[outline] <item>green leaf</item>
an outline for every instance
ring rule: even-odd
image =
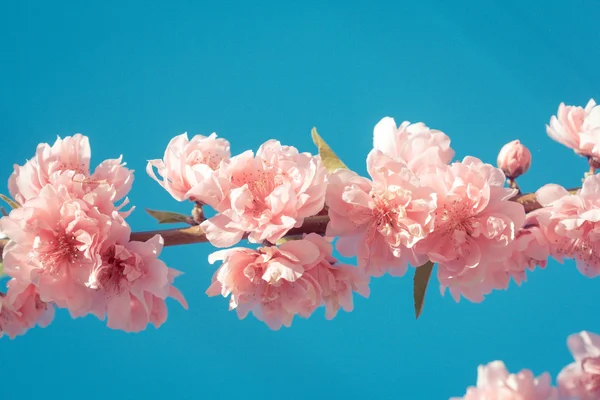
[[[329,146],[321,137],[318,133],[316,128],[313,128],[311,133],[314,144],[317,146],[319,153],[321,159],[328,171],[332,172],[339,168],[348,169],[348,168],[339,158],[333,151]]]
[[[188,223],[191,217],[181,214],[172,212],[147,209],[146,208],[146,212],[154,218],[161,224],[178,223]]]
[[[415,272],[414,279],[414,305],[416,318],[418,319],[421,314],[423,306],[428,283],[430,279],[434,264],[430,260],[428,262],[419,267],[417,267]]]
[[[20,204],[10,198],[2,194],[0,194],[0,199],[4,201],[13,209],[20,208]]]
[[[4,267],[3,268],[3,264],[4,263],[0,262],[0,278],[1,278],[5,275],[3,271]]]

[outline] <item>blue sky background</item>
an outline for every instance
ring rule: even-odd
[[[314,125],[351,168],[365,175],[365,157],[372,143],[372,127],[384,116],[424,123],[450,134],[458,159],[471,154],[493,164],[501,145],[518,137],[533,151],[533,170],[519,182],[528,191],[548,182],[576,186],[586,168],[585,161],[546,137],[544,126],[562,101],[582,105],[599,94],[600,33],[597,28],[599,6],[596,0],[553,1],[547,0],[446,1],[438,0],[362,2],[302,1],[217,2],[15,1],[2,3],[0,15],[0,133],[2,140],[0,170],[7,179],[13,166],[32,156],[38,142],[53,142],[56,137],[81,132],[91,137],[94,164],[122,153],[137,175],[130,197],[138,209],[129,220],[135,231],[156,228],[143,207],[186,211],[144,173],[147,158],[160,158],[170,138],[183,132],[208,134],[214,131],[230,140],[236,154],[274,137],[303,151],[314,151],[309,132]],[[49,328],[35,329],[14,341],[0,340],[0,360],[4,367],[0,397],[8,400],[41,397],[48,399],[304,399],[308,398],[441,399],[463,394],[467,386],[475,383],[477,365],[502,358],[513,371],[528,367],[538,374],[546,370],[554,375],[571,359],[565,343],[568,334],[586,329],[600,333],[598,281],[581,277],[571,262],[531,273],[525,286],[491,294],[481,305],[440,296],[435,284],[430,287],[423,316],[416,322],[413,315],[411,277],[375,279],[370,300],[356,299],[356,311],[326,322],[322,311],[308,320],[296,319],[291,329],[273,332],[252,317],[239,322],[224,298],[207,298],[204,293],[215,267],[208,264],[209,244],[165,249],[163,260],[186,273],[177,282],[190,304],[189,312],[170,301],[170,317],[164,327],[133,335],[110,330],[94,318],[73,320],[62,310]]]

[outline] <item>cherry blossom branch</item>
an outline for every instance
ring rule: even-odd
[[[162,229],[149,231],[132,232],[131,236],[131,240],[138,241],[145,241],[158,234],[163,237],[165,246],[174,246],[208,242],[206,236],[198,225],[189,227],[183,228]],[[303,225],[298,228],[291,229],[286,237],[301,235],[305,233],[317,233],[323,235],[325,231],[330,218],[326,215],[318,215],[312,217],[306,218]],[[535,193],[526,193],[515,196],[512,200],[517,202],[523,205],[526,213],[529,213],[542,207],[537,201]],[[8,239],[0,239],[0,254],[8,241]],[[569,192],[575,192],[581,188],[568,189]]]
[[[165,246],[172,246],[208,242],[206,236],[202,231],[199,226],[194,226],[190,227],[139,232],[132,233],[131,240],[140,241],[144,241],[159,233],[164,239]],[[302,226],[298,228],[294,228],[289,231],[286,237],[301,235],[305,233],[317,233],[323,235],[330,218],[326,215],[319,215],[307,218]]]
[[[168,229],[132,233],[131,240],[144,241],[159,233],[164,238],[165,246],[172,246],[189,244],[207,242],[206,236],[202,231],[198,225],[193,227]],[[329,220],[328,215],[319,215],[307,218],[301,227],[290,230],[285,237],[301,235],[305,233],[313,233],[324,234]],[[515,196],[512,200],[524,205],[526,214],[542,207],[537,201],[535,193],[527,193]],[[567,189],[570,192],[575,192],[580,188]]]

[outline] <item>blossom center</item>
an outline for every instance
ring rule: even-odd
[[[588,240],[578,240],[575,244],[574,250],[576,255],[576,259],[582,261],[585,265],[590,266],[598,266],[600,263],[600,259],[599,255],[596,250],[594,245]]]
[[[267,201],[268,197],[276,188],[284,183],[283,176],[269,171],[252,171],[248,172],[244,171],[238,176],[233,178],[232,182],[235,186],[240,187],[247,184],[248,189],[252,195],[252,204],[251,209],[258,213],[270,207]]]
[[[223,158],[219,153],[210,150],[203,152],[199,152],[192,155],[191,160],[191,164],[204,164],[208,166],[213,170],[215,170],[219,167],[220,163]]]
[[[452,202],[446,204],[440,209],[436,210],[438,225],[449,234],[453,233],[457,231],[463,232],[470,236],[474,231],[472,223],[472,206],[470,202],[457,200],[453,200]]]
[[[97,289],[101,288],[109,294],[114,293],[119,294],[129,287],[130,283],[141,276],[143,272],[131,265],[128,261],[117,256],[115,247],[111,247],[102,257],[102,266],[92,273],[88,286],[93,289]]]
[[[58,273],[64,264],[74,264],[78,261],[79,253],[77,246],[79,242],[73,234],[69,234],[58,226],[51,234],[50,240],[44,240],[38,237],[34,246],[34,256],[41,263],[42,267],[46,269],[51,273]]]
[[[374,204],[372,211],[372,215],[375,221],[378,231],[385,233],[389,233],[396,226],[397,226],[400,220],[406,217],[406,206],[410,198],[409,193],[401,189],[394,189],[390,190],[387,190],[381,193],[373,193],[371,194]]]

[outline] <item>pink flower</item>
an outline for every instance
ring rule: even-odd
[[[230,145],[227,140],[220,138],[214,133],[209,136],[196,135],[189,140],[186,132],[173,138],[169,143],[165,152],[163,160],[150,160],[146,169],[147,173],[165,189],[177,200],[181,201],[189,199],[202,202],[216,207],[223,197],[215,181],[215,172],[220,166],[222,162],[230,159]],[[163,180],[159,180],[154,173],[154,166]]]
[[[418,179],[414,174],[397,162],[391,163],[384,165],[376,165],[371,173],[374,182],[362,177],[349,170],[338,170],[330,177],[327,195],[328,212],[330,219],[327,229],[327,236],[339,236],[337,247],[341,254],[348,257],[358,255],[358,266],[373,276],[381,276],[387,272],[396,276],[402,276],[406,271],[408,263],[418,266],[426,262],[425,257],[417,257],[412,250],[416,243],[424,238],[433,230],[437,196],[430,188],[422,186]]]
[[[157,303],[163,302],[173,293],[171,283],[175,275],[169,272],[169,268],[158,258],[162,250],[164,242],[159,234],[145,242],[130,241],[124,244],[114,243],[103,251],[101,264],[93,269],[86,284],[90,288],[96,291],[97,295],[94,302],[95,314],[103,318],[104,314],[108,315],[108,327],[136,333],[146,328],[147,324],[151,322],[157,327],[165,320],[153,320],[153,309],[163,307]],[[175,291],[174,295],[187,310],[187,305],[184,298]]]
[[[54,317],[54,307],[50,304],[42,302],[33,285],[25,285],[20,283],[14,279],[7,283],[8,291],[5,295],[0,293],[0,338],[4,333],[12,339],[19,335],[23,334],[29,329],[37,325],[44,327],[48,326]]]
[[[260,320],[265,322],[271,329],[278,330],[282,326],[290,327],[295,314],[307,318],[324,302],[327,308],[327,317],[332,318],[341,306],[349,312],[352,308],[351,291],[356,291],[368,297],[368,278],[352,267],[348,266],[332,266],[335,261],[331,256],[332,247],[326,240],[315,234],[308,234],[303,240],[289,241],[277,247],[263,247],[256,250],[237,248],[219,251],[209,256],[209,261],[213,263],[218,260],[223,260],[223,264],[214,275],[212,284],[207,291],[208,296],[230,296],[230,309],[236,309],[239,318],[244,319],[250,311]]]
[[[369,282],[369,276],[357,268],[349,265],[342,264],[338,264],[336,259],[332,255],[333,248],[330,242],[317,234],[312,233],[304,236],[304,240],[308,241],[319,247],[320,255],[316,264],[306,270],[306,274],[311,275],[319,285],[321,292],[321,297],[326,308],[326,319],[333,319],[341,308],[348,312],[353,311],[353,291],[364,297],[369,297],[370,293]]]
[[[9,180],[9,190],[14,199],[21,204],[30,199],[38,196],[44,186],[57,180],[65,184],[65,178],[59,176],[66,173],[72,185],[79,187],[77,194],[82,195],[90,193],[100,186],[102,190],[112,192],[102,197],[108,198],[113,202],[123,198],[129,191],[133,182],[133,172],[125,167],[120,158],[107,160],[101,163],[96,169],[94,174],[90,175],[90,161],[91,153],[88,138],[79,133],[71,137],[58,138],[54,145],[40,144],[34,157],[26,162],[24,166],[14,165],[14,171]]]
[[[550,246],[543,229],[541,229],[536,217],[536,212],[528,214],[524,225],[518,232],[513,243],[507,249],[508,258],[498,262],[489,264],[487,268],[482,282],[476,289],[470,298],[477,298],[477,301],[483,301],[483,294],[487,294],[494,290],[507,290],[511,278],[519,285],[526,280],[526,270],[534,270],[537,265],[544,269],[547,264],[547,260],[550,254]]]
[[[323,209],[327,184],[327,172],[319,158],[306,153],[299,153],[295,147],[283,146],[278,141],[270,140],[263,144],[254,157],[253,152],[248,151],[232,158],[229,163],[223,164],[219,170],[219,183],[226,198],[215,208],[220,214],[203,222],[201,226],[211,244],[217,247],[229,247],[239,242],[245,233],[249,233],[248,240],[256,244],[266,240],[274,243],[285,235],[291,228],[301,226],[305,218],[316,214]]]
[[[468,388],[465,397],[454,397],[449,400],[558,400],[558,393],[556,388],[552,387],[550,374],[544,373],[536,378],[530,370],[525,369],[516,374],[510,374],[502,361],[495,361],[483,366],[479,366],[478,371],[477,386]]]
[[[546,126],[548,135],[554,140],[572,149],[578,154],[595,159],[600,159],[600,107],[597,107],[595,102],[592,98],[588,103],[585,108],[572,106],[567,106],[563,103],[560,104],[557,115],[551,117],[550,124]]]
[[[394,160],[403,164],[412,171],[416,173],[429,165],[439,165],[448,164],[454,156],[454,150],[450,148],[450,138],[441,131],[431,129],[422,123],[411,124],[407,121],[403,122],[398,128],[393,118],[385,117],[374,127],[374,140],[373,144],[374,150],[382,153],[386,156]]]
[[[565,258],[575,258],[577,267],[582,274],[591,278],[600,275],[600,175],[594,175],[586,178],[581,189],[575,194],[571,194],[565,189],[557,185],[550,184],[539,189],[536,193],[537,201],[545,207],[538,211],[538,219],[550,244],[550,251],[552,256],[561,262]]]
[[[567,342],[569,348],[575,360],[575,362],[568,365],[560,372],[557,378],[560,394],[566,398],[571,398],[579,400],[596,400],[600,398],[600,336],[586,331],[570,335]]]
[[[118,212],[114,211],[111,215],[105,215],[81,199],[73,198],[65,187],[46,185],[41,190],[38,197],[30,198],[21,208],[13,209],[9,215],[0,219],[0,230],[7,234],[11,241],[4,247],[3,260],[5,273],[22,283],[35,285],[43,302],[55,302],[59,307],[68,308],[73,316],[86,315],[92,308],[92,292],[85,285],[91,273],[102,261],[101,254],[105,242],[128,241],[130,229]]]
[[[438,194],[438,203],[435,212],[435,228],[429,235],[415,245],[415,251],[426,256],[433,262],[438,264],[438,277],[443,287],[448,287],[456,300],[462,294],[473,301],[481,301],[482,295],[490,290],[490,282],[483,284],[489,265],[503,261],[508,257],[511,244],[525,221],[525,212],[522,205],[508,200],[517,192],[503,187],[505,179],[502,171],[473,157],[466,157],[463,161],[448,165],[432,166],[420,175],[422,184],[430,187]]]
[[[521,144],[519,140],[515,140],[503,146],[499,153],[497,160],[498,167],[503,171],[507,178],[514,179],[528,171],[531,163],[531,153],[525,146]]]

